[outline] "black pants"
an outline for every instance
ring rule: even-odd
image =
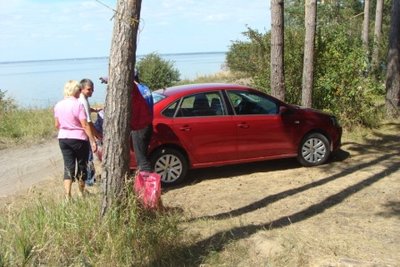
[[[64,164],[64,179],[71,179],[73,182],[76,179],[85,181],[87,177],[87,168],[89,153],[90,146],[88,141],[84,140],[72,139],[59,139],[59,145],[63,156]]]
[[[148,125],[148,126],[139,130],[136,130],[132,131],[132,141],[135,155],[138,168],[141,171],[147,171],[152,172],[152,169],[150,161],[148,158],[148,148],[151,138],[153,130],[153,129],[152,125]]]

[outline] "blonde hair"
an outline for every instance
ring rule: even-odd
[[[74,80],[69,80],[64,86],[64,96],[74,96],[80,92],[81,88],[81,86],[79,82]]]

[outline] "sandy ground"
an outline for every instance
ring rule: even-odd
[[[50,180],[61,175],[63,166],[61,153],[58,145],[58,141],[55,139],[49,142],[28,146],[19,146],[0,150],[0,197],[6,197],[28,189],[32,186],[41,182]]]
[[[342,151],[336,154],[328,164],[312,168],[303,168],[293,159],[279,160],[191,171],[187,182],[179,187],[165,188],[162,197],[164,205],[182,210],[184,215],[182,226],[192,237],[193,243],[194,259],[210,258],[210,253],[220,252],[216,262],[202,262],[204,266],[400,266],[400,122],[385,125],[360,141],[349,141],[344,137]],[[28,190],[34,185],[41,186],[51,184],[61,187],[62,161],[57,141],[28,147],[19,147],[0,151],[0,196],[5,197]]]

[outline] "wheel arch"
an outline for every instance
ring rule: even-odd
[[[159,146],[154,148],[150,153],[150,155],[149,153],[150,159],[157,151],[168,148],[177,150],[186,158],[188,166],[191,167],[191,161],[187,152],[180,146],[176,144],[163,144]]]
[[[299,144],[300,145],[304,139],[305,138],[309,135],[314,133],[318,133],[323,135],[328,140],[329,144],[329,148],[331,153],[333,149],[333,145],[332,140],[330,136],[327,132],[322,129],[318,128],[313,128],[306,132],[302,137]]]

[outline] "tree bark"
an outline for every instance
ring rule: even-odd
[[[303,66],[302,89],[302,106],[308,107],[312,107],[312,93],[314,73],[314,60],[315,38],[316,25],[317,9],[317,0],[305,0],[305,27],[306,31],[305,34],[304,55]]]
[[[377,0],[376,5],[375,25],[374,30],[374,44],[372,56],[372,66],[375,71],[378,67],[379,63],[379,52],[381,43],[382,29],[383,4],[384,4],[383,0]]]
[[[271,3],[271,94],[275,97],[281,100],[285,99],[284,69],[284,0],[272,0]]]
[[[399,113],[399,103],[400,93],[400,1],[396,0],[397,1],[392,1],[391,22],[390,34],[389,41],[389,48],[387,62],[386,90],[386,98],[385,102],[387,114],[388,118],[398,117]]]
[[[105,103],[104,136],[102,176],[102,184],[103,196],[101,206],[101,215],[103,216],[114,201],[120,201],[124,195],[125,181],[129,173],[130,148],[129,144],[131,109],[131,92],[134,82],[134,71],[136,55],[137,29],[140,17],[141,4],[141,0],[118,0],[117,7],[114,17],[114,25],[109,64],[109,76],[107,93]]]
[[[370,0],[365,0],[364,3],[364,13],[363,22],[362,37],[361,35],[362,39],[363,46],[366,52],[370,51],[369,50],[368,46],[369,40],[369,16],[370,4]]]

